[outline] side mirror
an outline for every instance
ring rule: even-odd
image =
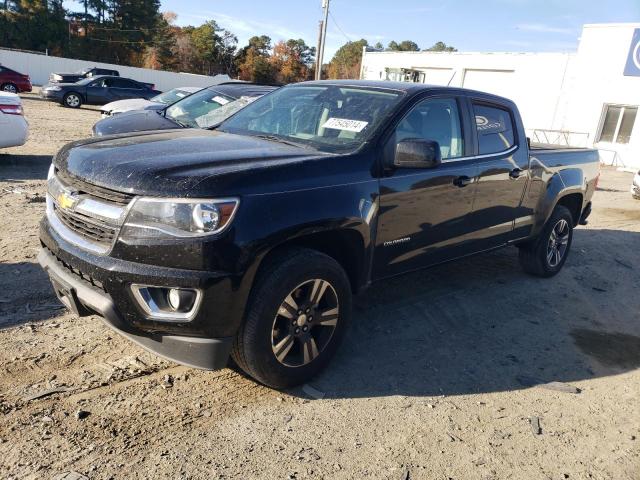
[[[438,142],[430,140],[418,139],[405,139],[396,144],[395,154],[393,163],[396,168],[434,168],[441,164],[441,152]]]

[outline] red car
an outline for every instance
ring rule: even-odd
[[[12,93],[28,92],[32,92],[32,85],[29,76],[19,73],[4,66],[0,65],[0,91],[4,91]]]

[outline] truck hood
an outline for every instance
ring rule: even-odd
[[[65,82],[66,83],[72,83],[81,79],[85,78],[84,76],[76,73],[55,73],[50,75],[50,80],[54,82],[61,83]],[[63,78],[60,80],[55,80],[54,76],[58,76]]]
[[[124,112],[113,116],[107,117],[97,122],[92,129],[95,136],[101,136],[146,131],[172,129],[181,129],[182,127],[176,123],[168,119],[157,110],[148,109],[144,110],[136,110]]]
[[[85,140],[68,144],[54,158],[55,167],[65,174],[91,184],[118,191],[142,195],[192,197],[217,195],[234,192],[239,195],[246,187],[254,194],[274,186],[260,174],[277,168],[328,156],[314,150],[251,137],[198,129],[173,130],[148,132],[135,135],[110,136]]]

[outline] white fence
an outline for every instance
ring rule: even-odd
[[[185,86],[203,87],[229,80],[228,75],[218,75],[214,77],[184,73],[179,73],[133,67],[110,64],[28,53],[4,49],[0,48],[0,64],[17,71],[29,75],[34,86],[47,84],[50,72],[75,72],[84,68],[95,66],[118,70],[121,76],[148,83],[153,83],[158,90],[165,91],[173,88]]]

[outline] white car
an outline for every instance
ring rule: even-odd
[[[134,99],[121,100],[109,103],[103,106],[100,110],[103,118],[105,118],[128,111],[137,110],[161,110],[167,106],[185,97],[202,90],[202,87],[180,87],[160,94],[148,100],[140,98]]]
[[[636,199],[640,200],[640,170],[639,170],[634,177],[632,184],[631,189],[632,196]]]
[[[27,140],[29,131],[29,127],[24,115],[21,100],[17,94],[0,91],[0,148],[5,148],[23,145]]]

